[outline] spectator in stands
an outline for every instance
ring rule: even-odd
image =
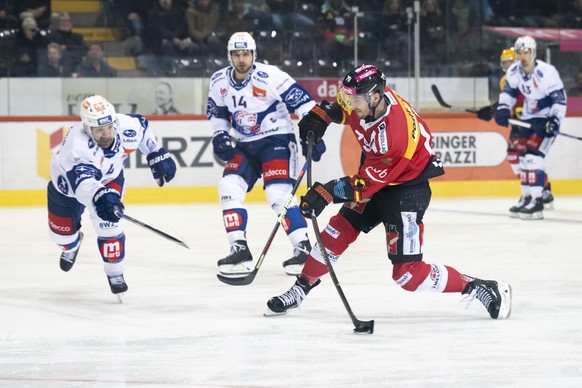
[[[87,50],[87,45],[82,35],[72,31],[73,23],[69,13],[63,12],[58,14],[57,29],[51,33],[49,39],[53,42],[58,43],[61,47],[65,60],[69,61],[73,67],[73,68],[80,64]]]
[[[0,0],[0,29],[4,30],[7,29],[13,29],[17,28],[18,24],[18,19],[13,13],[13,7],[11,1],[4,0]]]
[[[252,20],[254,25],[254,31],[267,30],[273,30],[273,21],[270,8],[269,7],[265,0],[245,0],[245,6],[247,9],[246,17]]]
[[[157,55],[162,57],[162,68],[170,75],[172,71],[172,63],[175,58],[182,57],[193,57],[201,54],[201,48],[192,42],[188,32],[188,26],[185,14],[178,6],[174,6],[173,0],[158,0],[157,5],[148,13],[148,29],[152,50]]]
[[[154,96],[156,107],[155,111],[151,114],[158,115],[166,115],[179,114],[180,112],[175,108],[173,100],[173,93],[171,85],[168,82],[160,81],[156,87]]]
[[[36,21],[38,26],[42,29],[47,29],[50,24],[51,11],[50,10],[51,0],[18,0],[13,2],[14,4],[14,14],[19,15],[23,12],[30,12],[33,16]]]
[[[22,21],[21,30],[17,33],[15,43],[16,58],[14,66],[14,76],[32,77],[37,75],[38,59],[39,53],[45,50],[48,43],[45,31],[40,31],[34,18],[27,17]]]
[[[577,74],[576,75],[575,82],[575,86],[571,87],[568,91],[568,97],[582,97],[582,70],[579,70]]]
[[[350,9],[345,1],[341,0],[326,0],[321,7],[322,11],[322,15],[319,20],[318,23],[323,32],[323,40],[319,45],[320,51],[324,58],[337,60],[353,56],[353,46],[354,42],[353,29],[353,16]]]
[[[105,59],[105,52],[103,46],[100,42],[92,42],[89,46],[88,53],[82,62],[75,69],[73,76],[80,77],[117,77],[117,70],[106,63]]]
[[[225,14],[223,22],[221,23],[225,36],[229,37],[236,32],[241,31],[246,31],[250,32],[254,31],[255,27],[253,20],[248,15],[248,8],[245,0],[232,0],[231,3],[230,10]]]
[[[385,0],[382,9],[382,22],[378,24],[377,32],[381,39],[381,45],[387,59],[403,67],[408,64],[409,50],[412,50],[412,42],[408,35],[408,17],[405,10],[403,9],[402,0]]]
[[[582,29],[582,0],[571,0],[567,9],[566,12],[561,14],[560,16],[556,17],[559,20],[558,23],[562,28],[569,28]]]
[[[193,42],[199,44],[202,54],[223,55],[224,47],[224,34],[217,33],[217,28],[220,17],[220,11],[217,5],[210,0],[192,0],[186,12],[186,16],[189,30],[189,34]]]
[[[46,59],[40,62],[38,69],[38,75],[41,77],[70,77],[72,72],[70,64],[63,59],[63,51],[62,46],[57,43],[53,42],[48,44],[46,52]]]
[[[145,31],[147,24],[147,18],[149,10],[153,7],[155,0],[114,0],[114,6],[117,13],[121,20],[121,22],[125,27],[125,39],[124,44],[125,50],[128,55],[137,56],[141,54],[144,50],[147,39]]]
[[[293,1],[289,0],[267,0],[267,3],[271,11],[272,21],[274,29],[282,35],[289,30],[296,30],[309,32],[313,29],[316,21],[298,12],[297,11],[297,0]]]
[[[438,0],[423,0],[421,7],[421,24],[420,22],[421,30],[421,49],[424,55],[424,58],[431,62],[440,62],[440,60],[444,58],[444,52],[443,47],[446,42],[445,29],[445,19],[437,1]]]

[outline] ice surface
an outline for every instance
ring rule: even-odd
[[[196,205],[126,206],[127,214],[187,241],[190,251],[127,222],[126,279],[130,288],[121,305],[110,292],[98,253],[95,234],[88,219],[84,220],[85,239],[74,268],[66,274],[58,268],[59,250],[48,238],[45,208],[0,208],[0,387],[437,387],[582,387],[582,253],[582,197],[556,197],[556,210],[546,212],[543,222],[511,219],[505,214],[513,199],[434,199],[425,219],[425,261],[450,265],[467,274],[511,283],[514,291],[513,311],[510,320],[492,320],[477,300],[466,309],[459,294],[408,293],[393,284],[382,228],[363,236],[344,254],[335,270],[353,310],[360,320],[376,319],[374,335],[352,333],[352,324],[328,276],[308,297],[302,307],[285,316],[263,317],[267,299],[288,289],[295,279],[285,275],[281,264],[293,251],[281,228],[253,284],[234,288],[216,280],[216,261],[228,253],[219,205]],[[249,204],[249,246],[257,259],[273,227],[276,218],[266,204]],[[321,215],[320,226],[339,208],[335,205]]]

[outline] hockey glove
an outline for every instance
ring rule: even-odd
[[[478,118],[485,121],[490,121],[495,113],[495,110],[496,104],[495,104],[483,107],[476,112]]]
[[[326,150],[326,146],[323,139],[320,139],[319,142],[313,144],[312,151],[312,160],[316,162],[320,161],[322,155]],[[302,150],[303,157],[307,157],[307,142],[302,140],[300,142]]]
[[[501,106],[498,106],[498,107],[495,113],[495,121],[499,126],[506,127],[509,125],[510,112],[509,108],[505,105]]]
[[[314,136],[314,142],[318,142],[323,136],[328,126],[333,120],[325,110],[332,105],[328,101],[324,100],[319,105],[315,105],[298,123],[299,128],[300,140],[307,141],[309,132],[312,132]]]
[[[155,151],[150,153],[147,157],[148,163],[152,172],[154,178],[159,186],[162,187],[165,182],[169,182],[174,178],[176,171],[176,165],[174,161],[166,149],[160,148],[157,152]]]
[[[546,132],[548,137],[553,137],[559,134],[560,121],[559,120],[556,116],[551,116],[546,126]]]
[[[232,137],[228,133],[227,131],[219,131],[214,134],[212,141],[214,152],[218,158],[227,163],[235,154]]]
[[[333,197],[321,183],[315,182],[305,195],[301,197],[300,202],[300,211],[306,218],[310,218],[319,216],[326,206],[333,201]]]
[[[97,215],[103,220],[115,223],[119,222],[120,218],[118,213],[123,213],[124,209],[124,205],[122,204],[120,195],[115,189],[108,187],[103,187],[96,192],[93,198],[93,203],[94,203]]]

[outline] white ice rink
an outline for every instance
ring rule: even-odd
[[[228,286],[216,280],[216,261],[228,253],[219,205],[126,206],[127,214],[186,240],[191,247],[189,251],[127,222],[126,279],[130,289],[121,305],[110,292],[90,223],[85,219],[85,239],[73,270],[65,274],[58,267],[59,250],[48,238],[45,208],[0,208],[0,387],[10,387],[380,387],[582,387],[582,197],[556,197],[556,210],[546,212],[544,221],[524,221],[508,218],[505,214],[513,199],[434,199],[425,219],[425,261],[452,265],[465,274],[511,283],[515,295],[511,319],[494,321],[476,299],[466,310],[459,294],[408,293],[393,284],[382,228],[361,236],[336,265],[337,276],[358,319],[375,319],[374,335],[352,333],[352,324],[328,276],[308,297],[302,307],[285,316],[263,318],[267,299],[290,288],[294,279],[285,275],[280,263],[292,253],[290,245],[281,228],[253,284],[241,287]],[[252,252],[257,259],[276,221],[267,204],[251,204],[248,239]],[[338,206],[325,212],[319,220],[322,228]]]

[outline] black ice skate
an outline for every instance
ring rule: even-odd
[[[301,277],[297,277],[295,284],[286,292],[278,296],[272,297],[267,303],[268,309],[264,316],[280,315],[284,314],[290,309],[298,308],[311,289],[315,287],[320,283],[319,279],[311,286],[303,279]]]
[[[475,278],[470,282],[469,282],[461,294],[468,295],[469,303],[476,298],[483,304],[493,319],[504,319],[508,318],[511,312],[512,298],[512,290],[510,285],[499,283],[495,281],[483,280]]]
[[[231,247],[230,254],[217,262],[220,273],[226,275],[245,275],[251,273],[253,268],[252,263],[253,258],[248,247],[246,240],[237,240]]]
[[[128,289],[128,287],[124,279],[123,274],[115,276],[107,276],[111,290],[112,294],[118,294],[126,292]]]
[[[512,218],[520,218],[520,213],[523,208],[528,204],[531,202],[531,196],[524,196],[522,195],[519,200],[517,204],[513,206],[509,209],[509,216]]]
[[[544,206],[542,198],[533,199],[526,205],[520,210],[520,218],[524,220],[541,220],[544,218],[543,214]]]
[[[72,268],[74,264],[80,248],[84,235],[82,232],[79,232],[79,241],[75,251],[70,251],[72,250],[66,251],[66,250],[61,253],[60,260],[60,267],[62,271],[68,272]]]
[[[283,266],[287,275],[291,276],[295,276],[300,275],[301,272],[311,249],[311,245],[308,239],[301,242],[294,248],[293,257],[283,262]]]
[[[549,182],[544,188],[542,192],[542,200],[544,207],[545,210],[553,210],[554,208],[554,199],[553,195],[551,191],[551,186]]]

